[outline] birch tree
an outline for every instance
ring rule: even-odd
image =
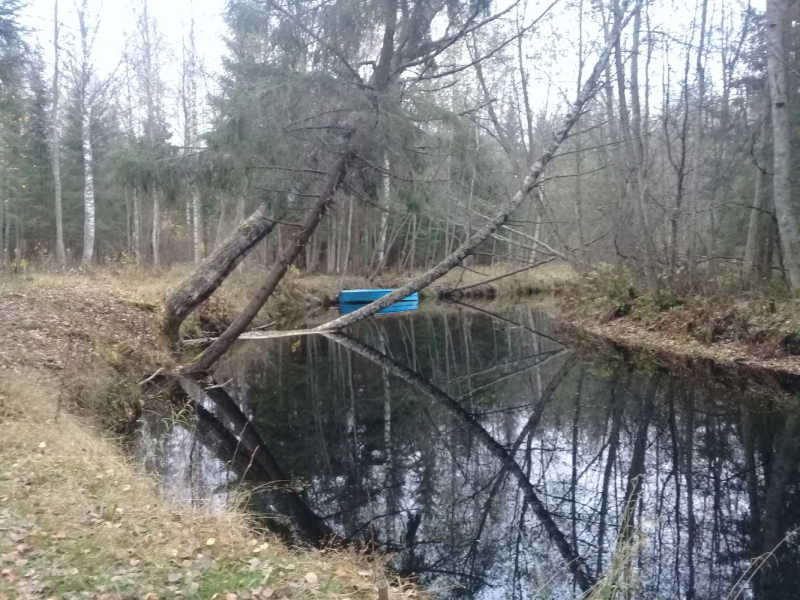
[[[181,106],[184,125],[184,156],[188,160],[193,152],[198,141],[198,113],[197,106],[198,72],[197,55],[195,41],[194,16],[190,15],[188,39],[184,39],[181,79]],[[196,172],[193,178],[191,174],[187,179],[187,185],[190,195],[190,207],[193,257],[194,263],[199,265],[203,260],[203,227],[201,199],[197,181],[198,174]],[[187,169],[191,170],[191,166],[187,163]]]
[[[64,266],[66,262],[66,258],[64,242],[62,198],[62,192],[60,166],[60,146],[59,129],[60,125],[59,104],[59,97],[60,93],[59,84],[60,65],[59,60],[59,35],[58,0],[54,1],[54,68],[52,92],[53,101],[51,126],[52,130],[52,168],[54,185],[56,240],[56,257],[59,265]]]
[[[163,42],[158,30],[157,23],[149,14],[148,0],[142,0],[140,11],[136,16],[136,45],[133,65],[144,110],[143,126],[144,136],[154,161],[162,145],[165,132],[163,102],[166,92],[161,73],[163,54]],[[161,265],[161,192],[157,175],[158,170],[154,165],[151,170],[153,175],[149,178],[147,191],[150,195],[152,210],[151,245],[153,266]]]
[[[94,178],[91,135],[93,94],[92,85],[93,66],[91,54],[96,28],[90,29],[89,21],[88,0],[82,0],[78,13],[80,44],[78,59],[74,66],[74,75],[79,91],[79,104],[83,160],[84,190],[83,194],[84,206],[84,227],[82,265],[87,266],[93,262],[95,239],[95,223],[96,219]]]
[[[785,50],[785,25],[789,19],[786,0],[767,0],[766,25],[768,52],[767,58],[773,130],[773,199],[784,262],[792,289],[800,289],[800,232],[793,209],[791,178],[792,163],[789,95],[790,93],[787,69],[788,56]]]

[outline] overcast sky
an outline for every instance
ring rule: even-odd
[[[225,27],[222,17],[225,0],[148,0],[148,12],[158,23],[159,28],[169,47],[179,56],[182,37],[187,30],[190,15],[194,14],[197,50],[209,70],[217,70],[224,46],[221,40]],[[100,24],[94,48],[94,59],[100,73],[107,73],[115,68],[124,50],[126,40],[134,29],[134,10],[141,10],[142,0],[89,0],[89,9],[93,19],[99,17]],[[31,0],[24,13],[25,23],[33,29],[48,62],[52,63],[53,47],[54,0]],[[59,20],[62,25],[62,35],[75,35],[77,31],[77,19],[74,0],[59,0]],[[62,38],[61,46],[65,47],[69,42]]]

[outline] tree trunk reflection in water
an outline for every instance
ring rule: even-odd
[[[190,401],[189,406],[194,409],[197,419],[198,433],[201,439],[225,464],[229,464],[239,479],[246,479],[250,470],[254,470],[253,476],[257,481],[275,483],[286,486],[279,494],[279,504],[291,518],[305,539],[320,546],[332,538],[333,532],[309,507],[296,491],[291,488],[291,483],[266,444],[236,403],[221,386],[181,379],[181,386],[189,399],[199,394],[212,401],[226,423],[217,418],[197,401]]]
[[[761,555],[775,552],[784,535],[785,527],[782,523],[787,489],[790,479],[798,464],[798,436],[800,436],[800,419],[794,411],[787,419],[777,440],[777,446],[772,463],[771,473],[767,486],[762,519],[763,525]],[[778,580],[777,572],[773,560],[769,560],[765,568],[759,572],[757,583],[757,597],[762,600],[776,597],[775,587]]]
[[[609,501],[609,488],[617,454],[617,449],[619,444],[620,424],[620,420],[617,413],[616,404],[615,387],[612,387],[609,410],[611,421],[611,430],[609,435],[608,448],[602,482],[600,507],[599,512],[597,564],[596,573],[599,574],[603,572],[603,566],[604,544],[606,532]]]
[[[594,580],[585,562],[574,550],[553,520],[551,513],[547,510],[520,466],[509,454],[506,449],[491,436],[472,415],[463,409],[459,403],[416,373],[398,364],[369,346],[342,333],[325,333],[324,335],[385,368],[414,387],[423,391],[439,402],[450,412],[469,425],[471,430],[516,478],[519,485],[537,517],[558,549],[580,589],[584,592],[588,592],[594,584]]]

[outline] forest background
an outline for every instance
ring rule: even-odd
[[[0,268],[121,262],[158,265],[202,261],[260,205],[277,225],[248,258],[251,264],[271,264],[325,185],[328,174],[356,128],[359,148],[329,212],[293,265],[306,272],[373,274],[389,268],[404,273],[430,268],[468,239],[520,186],[525,173],[549,141],[625,9],[618,1],[564,0],[553,2],[400,2],[393,8],[400,27],[393,70],[381,90],[373,85],[388,12],[380,1],[251,0],[187,5],[164,28],[144,0],[110,9],[86,0],[72,4],[2,0],[0,90]],[[797,2],[769,1],[766,12],[745,2],[648,0],[637,7],[579,121],[529,198],[509,221],[463,263],[469,269],[495,264],[512,270],[547,260],[567,261],[580,272],[606,264],[628,267],[653,295],[676,286],[699,286],[713,279],[790,289],[800,286],[800,239],[796,222],[798,115]]]

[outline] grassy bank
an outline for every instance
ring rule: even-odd
[[[138,417],[154,399],[142,398],[136,381],[144,371],[173,364],[158,329],[160,305],[169,288],[179,280],[180,273],[111,270],[73,276],[39,274],[0,282],[0,598],[175,598],[267,598],[292,597],[377,598],[376,585],[386,579],[385,565],[355,552],[292,550],[262,529],[239,508],[245,501],[218,513],[172,504],[159,495],[158,487],[126,453],[125,445]],[[222,297],[230,310],[243,301],[240,288],[230,285]],[[417,591],[392,580],[392,597],[416,596]]]
[[[169,504],[160,496],[155,485],[120,451],[117,443],[89,424],[59,408],[60,387],[46,374],[23,371],[0,378],[0,506],[0,569],[0,593],[9,598],[45,597],[146,598],[209,598],[218,593],[223,598],[257,598],[309,596],[375,598],[375,583],[383,578],[383,567],[355,553],[291,551],[271,536],[260,532],[249,517],[234,508],[216,514]]]
[[[655,299],[646,295],[628,271],[611,269],[590,273],[563,287],[558,297],[559,319],[563,326],[574,333],[586,334],[634,348],[657,352],[667,356],[709,359],[719,364],[800,374],[800,300],[773,294],[729,290],[709,291],[707,295],[674,293]]]

